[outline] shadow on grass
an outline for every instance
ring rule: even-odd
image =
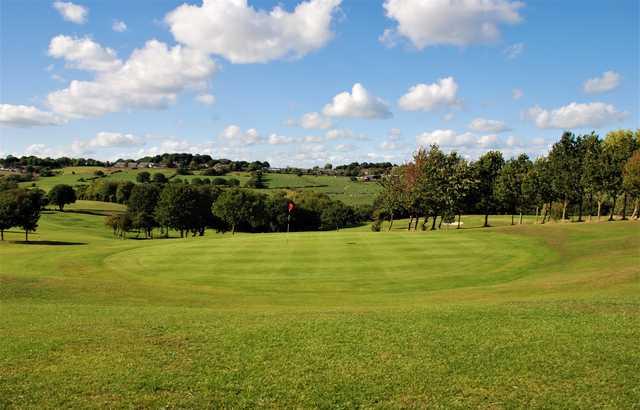
[[[60,241],[38,240],[33,240],[27,241],[21,240],[19,241],[10,241],[10,243],[26,245],[33,245],[56,246],[63,246],[84,245],[89,244],[85,242],[74,242]]]

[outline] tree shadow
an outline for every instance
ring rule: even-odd
[[[73,242],[61,241],[39,240],[32,240],[28,241],[20,240],[9,241],[14,244],[30,245],[34,245],[55,246],[63,246],[84,245],[89,244],[85,242]]]

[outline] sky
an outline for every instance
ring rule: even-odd
[[[268,0],[90,1],[1,0],[0,11],[0,155],[72,156],[111,160],[174,152],[190,152],[237,160],[267,160],[274,166],[310,166],[358,161],[404,163],[419,146],[434,143],[472,159],[489,150],[499,148],[508,158],[523,152],[533,157],[544,155],[564,131],[605,134],[612,129],[639,127],[640,90],[639,69],[639,2],[635,0],[598,1],[594,0],[334,0],[272,1]]]

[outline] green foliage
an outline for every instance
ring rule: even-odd
[[[150,182],[151,178],[151,176],[149,172],[147,171],[141,171],[143,172],[139,172],[136,177],[136,181],[139,183],[146,183]]]
[[[132,222],[132,227],[143,231],[146,237],[151,237],[152,229],[158,225],[154,216],[154,212],[158,203],[160,192],[158,187],[153,184],[136,184],[132,190],[127,205],[127,211]]]
[[[65,205],[73,203],[77,200],[75,190],[70,185],[60,184],[53,187],[47,194],[49,203],[58,206],[59,210],[63,211]]]
[[[477,198],[477,207],[484,212],[485,218],[485,226],[488,226],[488,215],[498,209],[500,204],[494,193],[496,181],[501,169],[504,164],[504,160],[501,152],[497,151],[489,151],[481,156],[473,165],[474,172],[474,176],[477,181],[474,192]]]
[[[155,183],[163,184],[167,182],[168,182],[168,180],[165,174],[159,172],[155,172],[152,177],[152,181]]]
[[[233,234],[242,226],[252,229],[256,228],[264,224],[266,220],[265,205],[266,196],[244,189],[233,188],[225,191],[217,198],[212,208],[213,214],[229,226]]]

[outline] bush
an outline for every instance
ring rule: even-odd
[[[379,220],[375,220],[371,225],[371,230],[374,232],[380,232],[382,227],[382,221],[378,219]]]

